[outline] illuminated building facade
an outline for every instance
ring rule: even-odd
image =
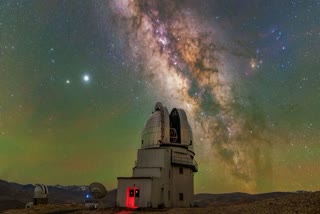
[[[194,173],[198,171],[197,165],[194,159],[193,142],[192,131],[188,122],[185,110],[174,108],[169,115],[168,109],[160,103],[157,103],[151,116],[146,123],[142,135],[141,147],[138,151],[137,160],[133,169],[133,173],[132,177],[118,177],[117,206],[130,208],[149,207],[157,208],[158,207],[187,207],[192,206],[192,200],[194,193],[194,181],[193,177]]]

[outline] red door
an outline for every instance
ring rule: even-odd
[[[140,196],[140,189],[135,187],[129,187],[127,188],[126,197],[126,207],[129,208],[138,208],[138,200]]]

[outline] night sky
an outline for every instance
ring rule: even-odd
[[[130,176],[141,140],[140,135],[146,121],[151,114],[155,103],[159,101],[169,108],[177,107],[185,109],[194,134],[195,157],[199,165],[199,172],[195,174],[195,192],[256,192],[310,190],[320,190],[320,184],[320,0],[268,0],[246,0],[242,1],[230,0],[160,0],[112,0],[106,1],[64,0],[0,0],[0,179],[22,183],[37,183],[71,185],[88,184],[94,181],[102,182],[109,190],[117,187],[117,176]]]

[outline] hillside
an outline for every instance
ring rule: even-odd
[[[0,180],[0,212],[9,209],[24,208],[26,203],[32,201],[33,193],[35,186],[30,184],[24,185],[19,184],[2,180]],[[85,197],[85,195],[88,191],[86,186],[65,186],[57,185],[55,186],[48,186],[50,196],[49,198],[49,202],[54,204],[71,203],[81,203]]]
[[[31,201],[34,187],[33,185],[21,185],[0,180],[0,212],[3,211],[8,214],[33,213],[44,213],[48,214],[63,213],[76,213],[80,214],[91,213],[145,213],[163,213],[178,214],[187,213],[185,214],[199,213],[263,213],[320,213],[320,192],[275,192],[260,194],[235,193],[213,194],[206,193],[196,194],[194,197],[194,208],[180,208],[155,210],[123,211],[114,207],[116,199],[116,190],[110,190],[102,202],[104,209],[100,209],[94,211],[86,209],[83,204],[83,200],[87,191],[87,187],[83,186],[48,186],[49,190],[50,196],[48,205],[44,205],[36,206],[30,209],[24,209],[25,203]]]

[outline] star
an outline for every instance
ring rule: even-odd
[[[26,1],[0,1],[1,20],[0,65],[0,159],[8,165],[0,164],[0,174],[10,181],[28,183],[42,182],[32,173],[43,173],[42,180],[49,183],[78,184],[84,183],[89,179],[101,178],[110,189],[120,174],[113,167],[129,172],[137,151],[131,147],[140,145],[140,134],[156,102],[160,101],[170,110],[175,107],[184,109],[194,136],[193,143],[196,147],[196,159],[201,167],[195,183],[195,192],[226,192],[230,191],[261,192],[284,190],[295,191],[298,184],[299,189],[319,190],[319,141],[320,90],[319,55],[320,33],[318,25],[320,0],[310,1],[291,0],[281,2],[281,7],[274,1],[254,1],[254,7],[245,7],[237,1],[147,1],[110,0],[97,2],[79,1],[75,4],[66,0],[61,8],[53,3],[56,17],[39,2],[31,4]],[[90,169],[97,153],[104,165],[97,164],[96,171],[84,176],[82,168]],[[115,164],[107,160],[118,156],[118,142],[121,142],[121,148],[125,158]],[[83,15],[82,8],[93,8],[88,16]],[[50,173],[40,166],[40,162],[50,166]],[[105,168],[111,169],[109,174],[100,173]],[[21,142],[29,146],[21,150]],[[22,173],[31,165],[30,173]],[[32,31],[25,26],[32,22]],[[35,9],[38,18],[33,22]],[[58,156],[63,157],[56,161],[50,161]],[[66,176],[51,176],[59,173]],[[77,152],[72,152],[76,146]]]
[[[84,74],[86,75],[83,75],[83,79],[85,82],[89,82],[90,80],[90,76],[88,74]]]

